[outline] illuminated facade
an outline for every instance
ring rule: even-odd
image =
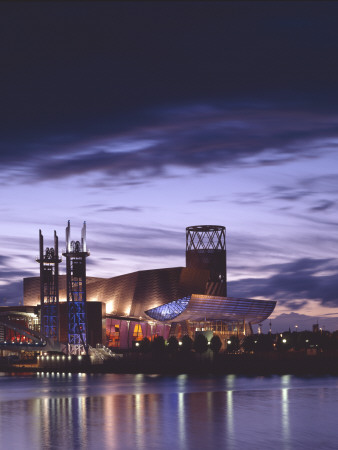
[[[187,227],[186,232],[186,267],[179,267],[140,271],[110,278],[87,277],[85,285],[86,291],[87,307],[93,302],[101,302],[104,308],[102,326],[106,336],[102,343],[114,347],[131,348],[134,342],[146,337],[151,338],[159,334],[166,339],[171,335],[180,336],[187,334],[193,337],[196,331],[211,330],[224,339],[234,333],[242,334],[251,333],[251,324],[257,324],[268,318],[275,306],[276,302],[259,300],[227,297],[226,268],[225,227],[204,225],[205,226]],[[24,305],[37,305],[39,298],[39,277],[24,279]],[[59,277],[59,288],[60,304],[69,297],[66,275]]]

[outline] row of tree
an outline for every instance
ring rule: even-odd
[[[166,343],[162,336],[155,337],[153,342],[146,338],[139,342],[139,351],[143,353],[151,352],[157,354],[166,352],[170,354],[174,354],[179,352],[187,353],[193,350],[201,354],[205,352],[210,348],[213,353],[218,353],[222,346],[222,342],[218,335],[214,335],[210,341],[202,334],[197,334],[193,341],[188,335],[183,336],[180,342],[175,336],[171,336]]]
[[[338,331],[333,333],[327,332],[312,332],[308,331],[300,332],[289,332],[278,334],[253,334],[240,339],[238,335],[233,335],[226,340],[225,352],[230,353],[259,353],[275,351],[285,352],[286,351],[298,351],[311,349],[318,351],[328,351],[333,350],[338,351]],[[170,354],[181,353],[187,353],[193,350],[200,354],[204,353],[209,349],[215,354],[220,352],[222,346],[222,342],[218,335],[214,335],[209,343],[207,339],[203,334],[197,334],[193,341],[187,334],[179,340],[172,335],[166,342],[162,336],[155,337],[153,341],[146,338],[139,342],[138,348],[140,352],[145,353],[151,352],[154,354],[159,354],[166,353]]]
[[[312,349],[318,351],[327,351],[338,350],[338,332],[331,333],[326,331],[318,332],[312,332],[308,331],[300,332],[291,332],[290,331],[277,334],[256,334],[247,336],[241,340],[236,336],[231,336],[228,341],[227,352],[234,353],[241,351],[249,353],[254,353],[276,351],[284,352],[287,351],[299,351]]]

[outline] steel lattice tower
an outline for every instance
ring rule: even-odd
[[[186,228],[186,267],[191,268],[206,269],[210,271],[210,285],[207,289],[211,292],[212,289],[218,295],[227,296],[226,275],[226,241],[225,236],[226,230],[224,226],[208,225],[202,225],[200,226],[192,226]]]
[[[86,223],[84,222],[81,234],[81,241],[70,241],[70,221],[68,221],[68,225],[66,229],[66,251],[62,254],[66,257],[67,275],[67,293],[68,315],[68,350],[70,354],[80,355],[88,352],[87,325],[86,302],[86,258],[90,254],[86,247]]]
[[[59,322],[59,294],[58,277],[59,273],[58,266],[61,260],[58,255],[58,238],[55,230],[54,233],[54,248],[47,248],[44,251],[43,236],[41,230],[39,230],[39,246],[40,254],[36,261],[40,263],[40,291],[41,313],[41,333],[48,338],[58,342],[60,337]]]

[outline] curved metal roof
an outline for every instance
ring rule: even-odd
[[[226,297],[221,297],[193,294],[190,299],[186,298],[177,300],[146,311],[144,312],[150,317],[159,321],[183,321],[187,320],[192,321],[219,320],[223,320],[231,322],[244,320],[251,323],[258,323],[268,318],[275,308],[276,302],[272,301],[249,299]]]

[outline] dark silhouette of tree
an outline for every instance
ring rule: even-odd
[[[208,341],[206,337],[202,334],[197,334],[195,338],[193,346],[196,352],[200,354],[201,354],[207,351],[208,347]]]
[[[258,334],[257,336],[256,334],[255,345],[255,352],[268,352],[273,351],[274,347],[273,346],[273,339],[271,334]]]
[[[240,348],[240,344],[238,336],[234,335],[232,335],[227,341],[227,352],[230,353],[234,353],[238,352]]]
[[[160,354],[164,353],[165,349],[165,341],[163,337],[162,336],[158,336],[154,338],[154,339],[151,346],[152,352],[155,354]]]
[[[332,345],[332,349],[337,350],[338,350],[338,331],[334,331],[331,336]]]
[[[218,354],[222,346],[222,342],[218,335],[214,335],[211,340],[210,343],[210,348],[214,354],[214,355]]]
[[[292,333],[286,332],[284,332],[279,335],[278,336],[276,344],[276,347],[278,351],[283,352],[289,351],[293,346],[294,344],[291,334]]]
[[[323,330],[320,334],[318,346],[321,351],[328,351],[332,349],[331,337],[331,333]]]
[[[181,350],[184,352],[190,352],[193,346],[193,342],[191,338],[187,335],[184,335],[181,341],[182,343]]]
[[[254,342],[258,340],[256,340],[256,336],[254,335],[248,335],[247,337],[246,335],[243,341],[242,346],[245,352],[249,353],[251,352],[255,352],[256,349],[255,348],[257,342]]]
[[[151,344],[150,340],[146,337],[145,337],[140,341],[140,345],[139,348],[140,352],[145,353],[149,352],[151,348]]]
[[[174,354],[172,353],[177,353],[179,348],[179,344],[177,339],[175,336],[171,336],[168,340],[168,343],[167,348],[169,353]]]

